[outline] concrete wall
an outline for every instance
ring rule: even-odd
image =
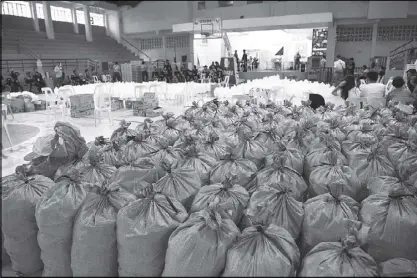
[[[371,41],[367,41],[363,42],[336,42],[336,48],[335,55],[339,54],[344,57],[349,58],[354,57],[357,67],[364,65],[364,64],[369,65],[369,60],[371,57]],[[406,43],[408,41],[390,41],[384,42],[378,41],[376,45],[375,52],[375,56],[389,56],[389,52],[394,49]]]
[[[143,1],[134,8],[122,12],[123,32],[125,34],[142,33],[163,30],[171,30],[173,24],[183,23],[192,21],[192,6],[186,1]]]
[[[107,25],[109,29],[109,33],[111,36],[112,37],[118,41],[120,41],[121,37],[121,28],[120,24],[119,15],[117,11],[108,11],[107,14],[108,25]]]

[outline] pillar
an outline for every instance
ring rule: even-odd
[[[72,4],[71,8],[71,12],[73,27],[74,33],[79,34],[79,28],[77,20],[76,5],[74,4]]]
[[[104,23],[107,37],[108,36],[110,36],[110,33],[108,19],[108,14],[107,11],[104,15]]]
[[[39,20],[38,19],[36,6],[36,2],[35,1],[31,1],[29,2],[31,13],[31,14],[33,21],[35,31],[40,32]]]
[[[49,2],[51,1],[42,1],[44,14],[45,28],[46,34],[48,39],[55,39],[54,32],[53,24],[52,21],[50,5]]]
[[[373,24],[372,35],[372,39],[371,50],[370,57],[373,58],[377,55],[375,55],[376,53],[377,35],[378,29],[378,22],[380,21],[375,21]]]
[[[166,41],[165,36],[162,36],[162,40],[163,48],[164,57],[165,61],[167,59],[166,46]]]
[[[85,30],[86,40],[90,42],[93,40],[92,36],[92,32],[90,18],[90,10],[89,6],[85,5],[83,5],[84,14],[85,24]]]
[[[336,53],[335,55],[336,47],[336,33],[337,25],[335,24],[330,24],[330,26],[328,28],[327,49],[326,52],[326,67],[331,67],[332,69],[334,64]]]
[[[190,52],[189,63],[190,61],[193,66],[194,64],[194,34],[190,34]]]

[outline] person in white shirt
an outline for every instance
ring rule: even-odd
[[[387,98],[387,102],[391,101],[396,102],[400,102],[406,105],[412,104],[415,100],[412,96],[412,94],[409,89],[405,87],[405,83],[404,79],[400,76],[396,76],[395,78],[394,76],[392,83],[393,89],[388,93]]]
[[[340,55],[337,55],[337,59],[334,63],[334,80],[336,87],[344,78],[344,72],[345,74],[346,65],[344,61],[342,60]]]
[[[384,107],[386,103],[385,96],[385,85],[381,83],[377,83],[378,79],[378,72],[372,71],[371,71],[366,74],[366,84],[362,84],[359,88],[361,92],[361,97],[367,98],[366,99],[367,103],[375,107],[375,108],[380,106]]]
[[[61,63],[57,63],[54,69],[54,71],[56,75],[56,87],[61,87],[63,82],[63,72]]]

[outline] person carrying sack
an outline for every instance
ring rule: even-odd
[[[337,55],[337,59],[334,63],[334,82],[336,86],[344,79],[344,75],[346,67],[346,66],[345,62],[341,60],[341,56],[339,55]]]

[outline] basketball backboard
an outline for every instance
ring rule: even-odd
[[[213,39],[222,38],[222,22],[220,18],[195,18],[193,26],[193,30],[194,34],[200,34],[201,36],[194,37],[197,39]]]

